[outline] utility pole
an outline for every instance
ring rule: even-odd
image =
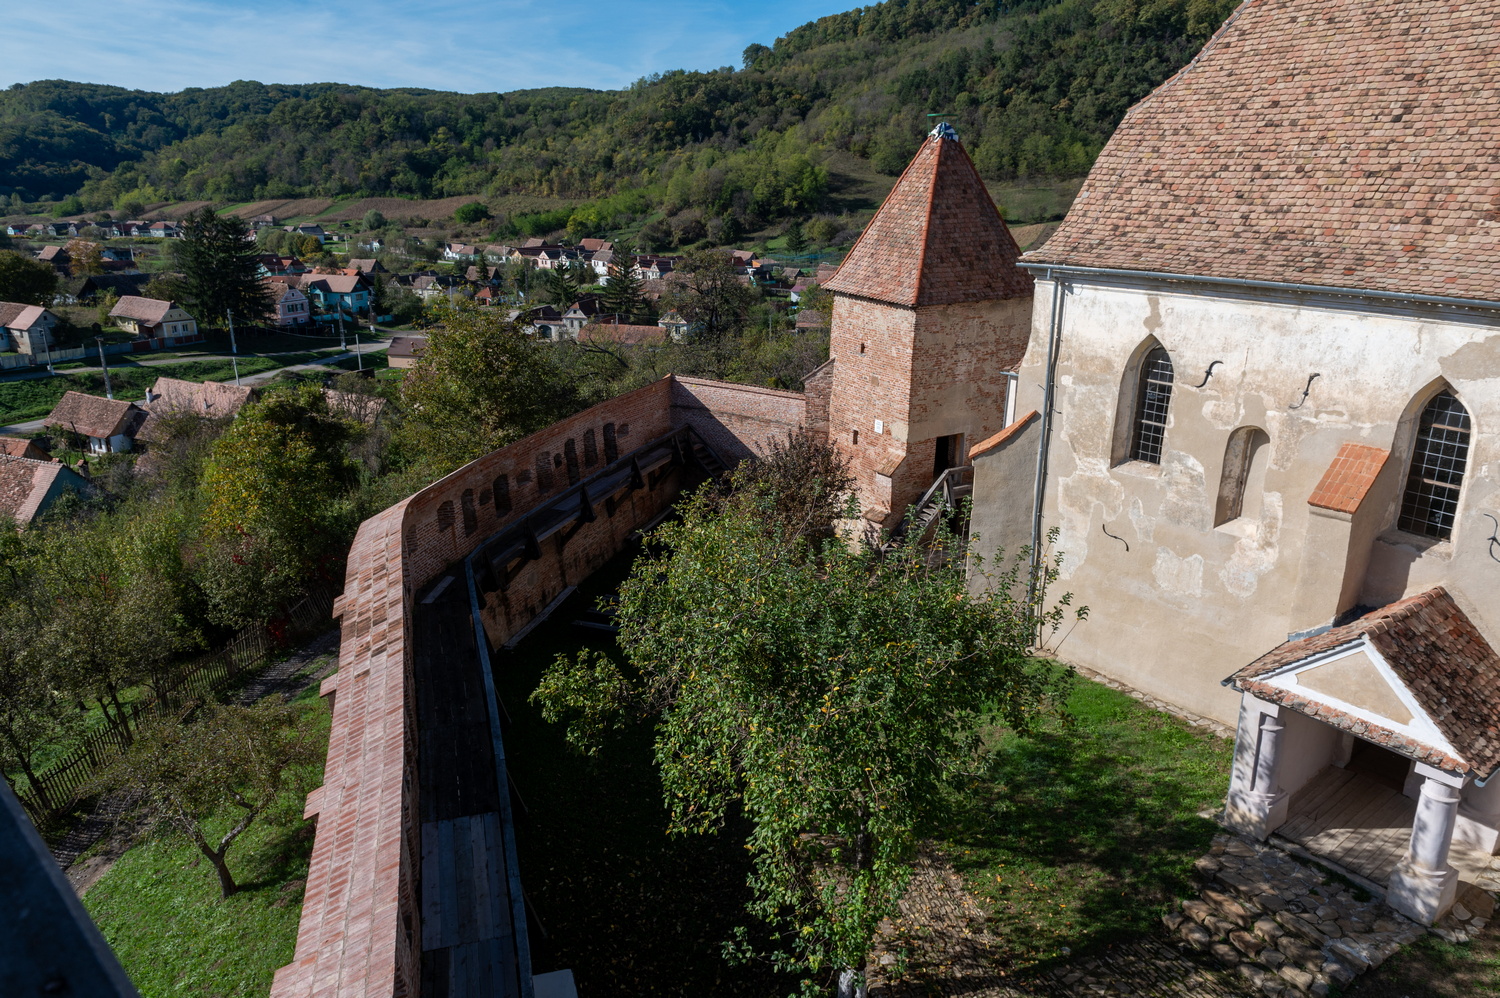
[[[236,387],[240,386],[240,378],[237,365],[237,344],[235,336],[232,315],[232,310],[226,310],[231,341],[231,358]]]
[[[102,337],[96,336],[96,342],[98,349],[105,385],[107,398],[113,400],[112,388],[104,352]]]
[[[363,371],[362,360],[362,355],[359,351],[359,338],[357,329],[356,328],[355,337],[355,352],[358,370],[361,372]]]

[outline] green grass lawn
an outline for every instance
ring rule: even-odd
[[[961,799],[954,799],[951,828],[939,835],[943,850],[991,912],[991,929],[1001,941],[1000,964],[1022,967],[1057,956],[1066,948],[1077,953],[1119,938],[1150,931],[1174,899],[1190,894],[1190,864],[1207,851],[1218,826],[1198,814],[1219,808],[1227,788],[1232,744],[1140,704],[1129,696],[1080,678],[1068,702],[1068,717],[1048,719],[1032,738],[997,731],[991,738],[991,751]]]
[[[254,824],[231,848],[226,859],[242,891],[222,900],[213,867],[184,836],[162,830],[125,853],[84,896],[83,902],[143,997],[235,998],[268,994],[274,971],[292,959],[314,831],[313,823],[296,820],[289,825]],[[314,684],[295,700],[314,718],[326,740],[330,716]],[[283,802],[300,815],[300,799]]]
[[[105,394],[104,377],[100,371],[68,373],[46,378],[0,382],[0,425],[41,418],[48,414],[67,391],[72,390],[101,396]],[[229,357],[215,357],[163,365],[145,366],[126,361],[110,360],[109,375],[115,399],[143,400],[146,390],[160,377],[170,377],[197,382],[234,380],[234,367]],[[330,351],[310,351],[278,357],[242,356],[237,359],[241,377],[299,363],[307,363],[329,355]]]

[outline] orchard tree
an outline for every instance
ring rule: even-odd
[[[0,301],[48,306],[58,287],[58,276],[50,265],[14,251],[0,251]]]
[[[222,436],[215,440],[203,470],[201,488],[204,539],[208,546],[198,567],[198,583],[209,598],[211,616],[220,624],[237,627],[271,618],[317,574],[331,572],[349,532],[352,509],[346,498],[357,482],[357,469],[346,449],[354,427],[329,411],[326,397],[319,387],[305,384],[270,391],[258,402],[246,406]]]
[[[256,248],[245,220],[231,215],[219,215],[207,206],[187,216],[182,225],[182,238],[172,245],[177,266],[183,275],[183,297],[202,323],[217,324],[226,320],[226,313],[231,312],[238,321],[253,322],[266,318],[271,306],[259,276]]]
[[[476,201],[464,204],[455,210],[454,217],[459,224],[470,225],[490,218],[489,208],[481,202]]]
[[[980,750],[980,733],[993,718],[1024,733],[1066,690],[1066,675],[1027,658],[1037,628],[1061,625],[1066,598],[1039,622],[1030,611],[1019,565],[982,594],[969,591],[961,542],[946,536],[949,559],[930,566],[928,550],[908,546],[883,554],[839,539],[820,543],[786,527],[786,490],[775,475],[748,482],[726,498],[707,488],[683,504],[679,521],[659,527],[618,596],[619,645],[627,667],[599,652],[557,659],[532,697],[549,721],[569,720],[568,740],[586,752],[597,752],[609,731],[633,715],[652,723],[670,830],[677,834],[720,832],[732,812],[749,819],[750,912],[776,934],[770,956],[779,968],[804,974],[806,994],[837,981],[841,996],[862,993],[872,940],[880,920],[891,915],[909,879],[920,835],[942,821],[946,788]],[[729,950],[750,956],[744,929]]]
[[[727,254],[707,252],[690,256],[681,262],[670,278],[670,286],[661,299],[662,311],[677,311],[702,340],[721,341],[741,328],[755,299],[755,292],[739,280],[740,276]]]
[[[87,239],[75,239],[68,242],[65,248],[68,254],[70,274],[75,277],[100,275],[104,273],[102,250],[98,243]]]
[[[226,854],[232,844],[258,819],[285,820],[297,815],[296,804],[309,788],[311,768],[321,753],[320,740],[298,707],[273,698],[251,707],[209,705],[194,722],[165,716],[143,725],[132,748],[101,779],[103,786],[141,791],[147,812],[187,836],[210,862],[218,876],[222,898],[241,889],[227,865]]]
[[[518,324],[493,311],[466,302],[440,305],[435,309],[441,323],[428,334],[427,345],[414,368],[402,380],[402,400],[407,413],[405,429],[415,435],[418,448],[436,465],[449,469],[545,427],[572,410],[574,393],[548,355],[550,347],[529,335]]]

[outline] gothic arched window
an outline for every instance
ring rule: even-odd
[[[1471,421],[1466,409],[1450,391],[1443,391],[1434,397],[1422,411],[1397,525],[1401,530],[1442,540],[1451,536],[1456,516],[1460,491],[1468,457]]]
[[[1139,386],[1136,403],[1129,456],[1131,460],[1160,464],[1164,437],[1172,392],[1173,365],[1165,349],[1159,346],[1149,351],[1142,361],[1139,373]]]

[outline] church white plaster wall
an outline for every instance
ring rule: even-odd
[[[1339,610],[1344,554],[1324,559],[1329,567],[1305,568],[1302,553],[1312,516],[1306,500],[1345,441],[1390,449],[1394,464],[1365,502],[1379,520],[1376,529],[1344,528],[1349,544],[1369,547],[1369,568],[1351,589],[1365,601],[1384,603],[1443,583],[1492,641],[1500,641],[1500,603],[1485,596],[1500,585],[1500,544],[1491,545],[1491,515],[1500,517],[1500,316],[1469,321],[1429,308],[1159,285],[1108,283],[1073,278],[1064,297],[1053,433],[1044,506],[1044,527],[1058,527],[1064,569],[1056,591],[1069,591],[1092,611],[1090,619],[1069,631],[1057,654],[1195,711],[1233,724],[1238,700],[1219,681],[1297,631],[1329,622]],[[1458,525],[1451,541],[1436,543],[1401,534],[1394,527],[1411,444],[1413,401],[1445,377],[1469,411],[1475,424]],[[1174,363],[1174,390],[1161,465],[1114,461],[1122,376],[1148,336],[1162,343]],[[1238,427],[1254,425],[1266,431],[1271,449],[1258,516],[1215,527],[1212,523],[1228,435]],[[1052,301],[1051,281],[1038,281],[1031,337],[1020,373],[1017,411],[1041,410]],[[986,520],[1030,516],[1030,508],[984,512]],[[988,501],[976,488],[976,507]]]

